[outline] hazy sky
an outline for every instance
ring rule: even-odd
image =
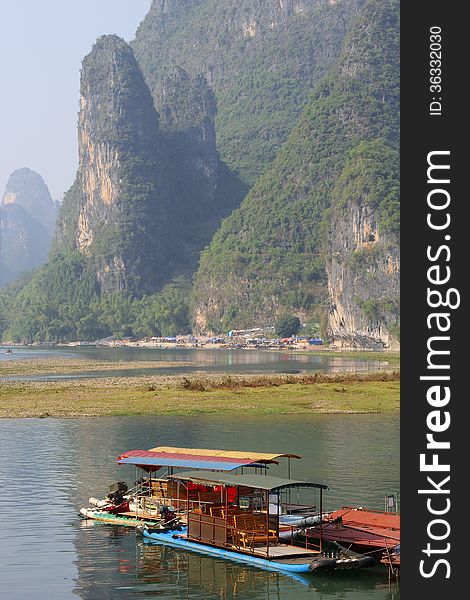
[[[98,35],[116,33],[128,41],[133,38],[138,25],[148,11],[152,0],[0,0],[0,199],[3,194],[8,177],[13,170],[26,166],[40,173],[48,185],[54,199],[60,198],[73,182],[77,164],[77,120],[79,96],[79,73],[81,60],[89,52]]]

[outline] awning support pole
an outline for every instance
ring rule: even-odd
[[[323,540],[322,523],[323,503],[323,499],[322,488],[320,488],[320,552],[324,551],[323,550]]]
[[[291,477],[291,459],[292,458],[288,457],[288,479],[292,478]],[[291,502],[291,488],[289,488],[288,491],[288,503],[290,506]],[[291,509],[291,507],[289,507],[289,509],[287,512],[289,513]]]
[[[186,497],[187,501],[186,504],[187,518],[188,524],[188,534],[189,532],[189,482],[187,482],[186,487]]]
[[[269,490],[266,490],[266,547],[267,559],[269,559]]]

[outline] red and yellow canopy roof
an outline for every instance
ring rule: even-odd
[[[185,448],[162,446],[146,450],[131,450],[120,455],[117,459],[118,464],[133,464],[151,470],[156,470],[161,467],[167,467],[231,471],[244,466],[250,466],[263,465],[269,463],[276,463],[276,458],[302,458],[294,454],[267,453],[193,448]]]

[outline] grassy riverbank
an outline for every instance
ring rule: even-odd
[[[399,411],[399,375],[395,372],[383,373],[332,375],[315,374],[307,375],[237,375],[197,374],[163,377],[105,378],[55,382],[3,382],[0,388],[0,417],[57,417],[64,418],[158,414],[165,415],[189,415],[207,413],[284,414],[347,413],[363,413],[393,411]]]

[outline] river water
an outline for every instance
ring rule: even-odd
[[[125,450],[165,445],[299,453],[304,459],[292,462],[292,476],[325,483],[331,488],[325,495],[325,508],[335,508],[345,503],[383,509],[385,495],[399,489],[399,419],[398,415],[376,414],[372,415],[338,415],[250,417],[131,417],[65,420],[57,419],[16,419],[0,421],[1,458],[0,475],[2,490],[0,497],[0,597],[9,600],[65,600],[69,598],[88,600],[126,599],[200,600],[346,600],[399,600],[396,583],[389,586],[386,569],[370,570],[332,575],[289,576],[143,542],[133,529],[81,521],[77,514],[90,496],[103,497],[112,482],[124,480],[131,484],[135,478],[134,468],[115,465],[114,458]],[[273,468],[272,474],[285,475],[286,464]]]
[[[302,354],[290,351],[273,351],[253,350],[168,348],[162,349],[127,348],[64,347],[40,348],[14,348],[11,354],[6,354],[6,348],[0,347],[0,362],[15,361],[21,359],[87,358],[108,361],[122,361],[128,363],[143,361],[155,362],[155,368],[135,369],[123,369],[104,371],[91,371],[57,375],[25,376],[8,377],[7,372],[3,378],[13,380],[43,380],[74,379],[86,377],[128,377],[144,375],[173,375],[197,371],[202,372],[245,373],[276,373],[329,372],[359,372],[381,370],[389,366],[385,355],[383,361],[375,360],[367,360],[363,358],[329,356],[321,351]],[[159,368],[161,362],[175,362],[175,366]]]

